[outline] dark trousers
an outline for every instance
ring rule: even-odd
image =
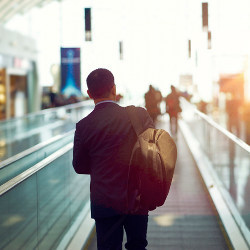
[[[127,239],[127,243],[125,244],[125,248],[131,250],[145,250],[148,243],[146,237],[147,237],[147,233],[148,215],[128,215],[125,216],[121,215],[117,216],[103,218],[95,218],[96,223],[96,227],[97,243],[98,250],[122,250],[123,234],[123,227],[126,233]]]

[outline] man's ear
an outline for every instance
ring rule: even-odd
[[[113,85],[112,89],[111,90],[112,95],[116,96],[116,85]]]
[[[90,99],[94,99],[93,98],[89,90],[87,90],[87,93],[90,98]]]

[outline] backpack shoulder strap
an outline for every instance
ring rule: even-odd
[[[137,108],[134,106],[133,105],[125,107],[126,110],[130,119],[132,125],[137,136],[139,136],[143,131],[144,133],[144,129],[142,123],[143,122],[139,119],[138,115]]]

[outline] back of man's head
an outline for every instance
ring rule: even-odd
[[[103,68],[98,68],[90,73],[87,78],[87,83],[88,89],[91,95],[94,99],[101,98],[105,98],[109,96],[110,94],[110,92],[115,83],[114,82],[114,77],[112,73],[108,70]]]

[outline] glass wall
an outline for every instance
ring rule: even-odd
[[[250,186],[250,147],[245,143],[232,134],[221,127],[204,114],[194,109],[192,105],[185,102],[184,106],[183,118],[200,147],[211,164],[218,178],[221,191],[227,194],[224,198],[232,210],[234,208],[243,220],[245,225],[239,225],[243,228],[247,227],[248,233],[250,228],[250,198],[249,194]]]
[[[85,175],[77,175],[74,171],[72,165],[72,149],[67,152],[45,167],[14,187],[10,190],[0,196],[0,249],[55,249],[82,209],[87,203],[89,199],[89,177]]]

